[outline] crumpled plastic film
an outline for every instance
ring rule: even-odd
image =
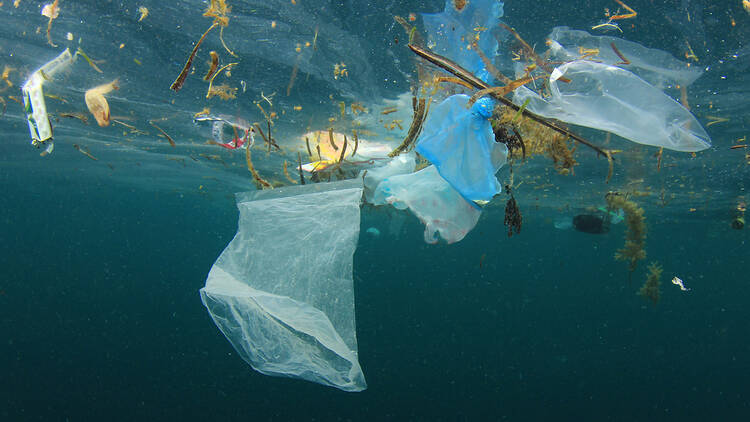
[[[698,67],[690,65],[677,59],[670,54],[661,50],[648,48],[637,43],[610,36],[598,36],[592,35],[585,31],[571,29],[563,26],[554,28],[549,36],[549,47],[555,59],[563,61],[574,60],[587,53],[592,54],[591,60],[624,68],[631,71],[643,79],[661,89],[674,84],[688,86],[704,73]],[[619,56],[612,47],[613,43],[623,57]],[[623,63],[623,58],[627,59],[628,64]]]
[[[710,147],[710,138],[692,114],[681,105],[658,89],[629,71],[617,67],[585,60],[577,60],[555,68],[549,79],[550,95],[546,100],[525,86],[514,90],[514,104],[524,104],[528,100],[527,109],[542,116],[574,124],[608,131],[635,142],[685,152],[696,152]],[[564,75],[570,82],[565,84],[557,79]]]
[[[364,183],[364,191],[365,201],[369,203],[374,203],[374,194],[377,187],[383,180],[391,176],[413,172],[416,164],[414,153],[403,153],[391,159],[385,165],[378,167],[365,170],[360,173]]]
[[[504,144],[496,142],[489,119],[495,103],[489,98],[481,98],[469,109],[465,108],[469,99],[467,95],[458,94],[450,97],[432,108],[419,139],[416,150],[436,167],[442,177],[448,182],[465,198],[472,201],[490,201],[495,194],[501,192],[501,186],[494,174],[505,164],[507,156],[507,148]]]
[[[442,178],[434,166],[429,166],[415,173],[391,176],[383,180],[378,186],[373,197],[373,204],[378,205],[390,204],[398,209],[410,209],[420,220],[425,225],[424,238],[426,243],[433,244],[437,243],[440,235],[448,244],[461,241],[476,224],[481,213],[480,209],[466,200]]]
[[[446,0],[446,4],[443,12],[434,14],[421,14],[425,28],[428,34],[427,42],[432,51],[450,59],[471,72],[485,82],[490,82],[492,78],[477,53],[469,48],[477,33],[475,28],[484,28],[483,33],[478,43],[483,52],[490,58],[494,58],[497,53],[497,42],[490,31],[497,26],[499,18],[503,16],[503,2],[496,0],[474,0],[466,2],[464,7],[460,11],[455,8],[452,0]]]
[[[299,378],[349,391],[361,391],[367,387],[357,356],[353,285],[353,256],[359,235],[362,188],[361,179],[250,192],[236,195],[240,214],[237,233],[214,264],[200,293],[203,302],[214,321],[242,358],[259,372],[269,375]]]

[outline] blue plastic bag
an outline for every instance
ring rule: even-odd
[[[507,149],[505,145],[495,141],[489,118],[492,114],[494,102],[488,98],[479,99],[470,109],[465,108],[470,97],[460,94],[451,96],[431,110],[417,145],[416,150],[436,167],[442,177],[468,201],[490,201],[492,197],[501,191],[501,186],[494,174],[506,163]]]
[[[503,2],[496,0],[473,0],[466,3],[462,10],[457,10],[453,4],[453,0],[446,0],[445,8],[443,12],[435,14],[422,14],[423,22],[428,34],[427,39],[428,45],[435,53],[445,56],[471,72],[484,81],[490,83],[492,78],[477,53],[470,48],[476,34],[475,28],[485,28],[482,32],[478,44],[484,53],[491,59],[497,54],[497,42],[490,32],[497,24],[499,18],[503,16]]]

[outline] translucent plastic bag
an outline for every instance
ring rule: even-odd
[[[492,78],[477,53],[468,47],[476,34],[475,28],[484,28],[485,35],[480,37],[479,46],[488,57],[493,58],[497,52],[497,42],[490,32],[497,24],[499,18],[503,16],[503,2],[496,0],[474,0],[466,2],[461,10],[457,10],[453,0],[446,0],[446,4],[443,12],[434,14],[422,14],[423,23],[427,32],[427,39],[428,45],[435,53],[445,56],[471,72],[485,82],[489,82]]]
[[[710,146],[709,136],[690,112],[664,93],[629,71],[614,66],[582,60],[578,60],[563,65],[555,69],[549,79],[551,96],[546,100],[524,86],[514,90],[514,104],[523,104],[528,100],[527,109],[542,116],[574,124],[608,131],[635,142],[679,151],[692,152],[703,150]],[[562,83],[557,80],[563,75],[569,79],[570,83]]]
[[[243,359],[259,372],[269,375],[299,378],[349,391],[361,391],[367,387],[357,356],[353,286],[353,256],[359,235],[360,221],[361,180],[341,182],[300,186],[238,194],[237,203],[240,212],[239,225],[236,235],[214,264],[201,291],[202,301],[216,324]]]
[[[374,193],[378,185],[385,179],[391,176],[413,172],[416,164],[415,158],[413,153],[405,153],[397,156],[388,161],[385,165],[363,171],[359,176],[363,178],[365,201],[372,204],[374,200]]]
[[[478,207],[468,202],[440,176],[435,166],[430,166],[415,173],[405,174],[388,177],[379,184],[373,197],[373,203],[377,205],[390,204],[399,210],[409,208],[425,225],[424,238],[426,243],[433,244],[438,242],[438,234],[449,244],[461,241],[476,224],[481,213]]]
[[[473,105],[471,109],[467,109],[468,96],[459,94],[451,96],[431,110],[419,139],[416,150],[436,167],[442,177],[467,200],[476,201],[490,201],[494,195],[501,191],[501,186],[494,174],[505,164],[507,156],[507,148],[503,143],[496,143],[491,125],[488,119],[492,114],[494,102],[487,98],[482,98]]]
[[[697,67],[690,67],[688,63],[678,60],[668,53],[661,50],[648,48],[637,43],[610,36],[598,36],[592,35],[585,31],[573,30],[567,27],[555,27],[549,36],[550,44],[550,49],[556,59],[564,61],[577,59],[587,52],[591,53],[596,52],[590,59],[606,64],[613,65],[629,70],[648,82],[661,89],[673,84],[688,86],[704,73]],[[620,57],[612,46],[613,43],[622,57]],[[630,63],[625,65],[624,58]]]

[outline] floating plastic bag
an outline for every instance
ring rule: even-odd
[[[375,191],[380,183],[385,179],[394,175],[410,173],[414,171],[416,163],[415,158],[413,153],[403,153],[391,159],[385,165],[363,171],[359,176],[363,178],[365,201],[373,204]]]
[[[70,50],[66,48],[61,54],[35,71],[24,84],[22,88],[24,107],[27,116],[27,120],[31,138],[32,145],[38,148],[44,146],[45,150],[42,154],[47,154],[52,152],[54,148],[52,127],[48,116],[42,87],[45,82],[50,80],[59,72],[73,64],[75,60],[75,56],[71,55]]]
[[[476,224],[481,213],[480,209],[467,201],[440,176],[435,166],[430,166],[415,173],[405,174],[388,177],[379,184],[373,197],[373,204],[378,205],[390,204],[399,210],[409,208],[425,225],[424,238],[426,243],[433,244],[437,243],[439,234],[448,244],[461,241]]]
[[[494,174],[505,164],[507,156],[507,148],[504,144],[496,142],[489,119],[495,103],[487,97],[479,100],[469,109],[465,108],[470,97],[460,94],[451,96],[431,110],[417,144],[416,150],[436,167],[442,177],[447,181],[465,198],[472,201],[490,201],[494,195],[501,191],[501,186]]]
[[[555,59],[565,61],[574,60],[587,53],[592,54],[591,59],[605,64],[617,66],[631,71],[643,79],[661,89],[673,84],[688,86],[704,73],[699,69],[677,59],[665,51],[648,48],[637,43],[610,36],[594,36],[585,31],[573,30],[567,27],[555,27],[549,36],[550,44],[550,49]],[[624,63],[623,58],[627,59],[628,64]]]
[[[491,59],[497,54],[497,42],[491,34],[491,30],[497,26],[498,19],[503,16],[503,2],[496,0],[475,0],[463,2],[464,6],[459,11],[452,0],[446,0],[446,4],[443,12],[435,14],[422,14],[423,23],[428,34],[428,46],[434,52],[450,59],[471,72],[485,82],[490,82],[492,78],[477,53],[469,48],[477,32],[476,28],[484,28],[478,43],[483,52]]]
[[[353,286],[353,257],[359,234],[360,220],[361,180],[342,181],[237,194],[237,204],[240,212],[238,232],[214,264],[201,291],[202,301],[216,324],[244,360],[262,374],[299,378],[349,391],[361,391],[367,387],[357,356]]]
[[[514,91],[514,104],[523,104],[528,100],[527,109],[542,116],[574,124],[608,131],[635,142],[679,151],[692,152],[703,150],[710,146],[710,138],[692,114],[682,106],[661,91],[627,70],[591,61],[578,60],[563,65],[555,69],[549,79],[551,98],[544,99],[528,88],[521,87]],[[571,83],[560,83],[557,79],[564,75]]]

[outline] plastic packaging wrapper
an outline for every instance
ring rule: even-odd
[[[420,220],[425,225],[424,238],[427,243],[434,244],[438,242],[438,235],[450,244],[462,240],[476,224],[481,213],[480,209],[466,200],[442,178],[434,166],[429,166],[415,173],[405,174],[388,177],[379,184],[373,197],[373,203],[377,205],[390,204],[399,210],[409,208]]]
[[[542,116],[574,124],[608,131],[635,142],[679,151],[692,152],[703,150],[710,146],[709,136],[690,112],[664,93],[629,71],[617,67],[590,61],[578,60],[563,65],[555,69],[549,79],[551,97],[544,99],[528,88],[521,87],[514,91],[514,104],[523,104],[528,100],[527,109]],[[562,83],[557,80],[564,74],[571,83]]]
[[[465,198],[472,201],[490,201],[494,195],[501,191],[501,186],[494,174],[505,164],[507,156],[507,148],[504,144],[496,142],[489,119],[495,103],[488,98],[481,98],[469,109],[465,108],[470,97],[461,94],[451,96],[432,109],[425,124],[417,145],[416,150],[436,167],[442,177],[448,182]]]
[[[205,287],[201,289],[201,298],[214,321],[243,359],[259,372],[269,375],[299,378],[349,391],[361,391],[367,387],[357,356],[353,285],[353,256],[359,235],[362,188],[360,179],[341,182],[299,186],[238,194],[237,203],[240,214],[237,234],[210,269]]]
[[[549,36],[550,44],[550,49],[555,59],[563,61],[575,60],[586,52],[598,51],[591,59],[605,64],[618,66],[631,71],[643,79],[661,89],[673,84],[688,86],[704,73],[697,67],[689,67],[689,64],[681,61],[664,51],[645,47],[639,44],[619,38],[608,36],[598,36],[592,35],[585,31],[573,30],[567,27],[555,27]],[[620,57],[612,47],[613,43],[623,57]],[[626,65],[622,58],[627,59],[630,63]]]
[[[75,57],[71,54],[69,49],[66,48],[62,53],[52,60],[47,63],[37,70],[33,72],[22,88],[24,107],[27,116],[27,120],[31,138],[31,142],[33,146],[38,147],[45,146],[45,153],[51,153],[54,147],[53,140],[53,134],[46,108],[43,91],[43,86],[44,82],[52,79],[59,72],[70,66],[75,61]]]
[[[369,203],[374,203],[374,194],[377,187],[383,180],[389,177],[400,174],[412,173],[415,169],[416,161],[413,153],[405,153],[397,156],[388,161],[385,165],[363,171],[359,176],[363,178],[364,184],[364,189],[365,201]]]
[[[213,140],[216,144],[229,149],[244,148],[252,147],[254,143],[253,131],[250,123],[240,118],[234,118],[224,115],[200,115],[193,118],[194,123],[211,123],[211,135]]]
[[[485,28],[478,43],[483,52],[491,59],[497,54],[497,42],[490,31],[497,26],[499,18],[503,16],[503,2],[496,0],[477,0],[467,1],[461,10],[457,10],[453,0],[446,0],[445,8],[443,12],[435,14],[422,14],[423,23],[428,34],[427,42],[432,51],[450,59],[471,72],[485,82],[490,82],[492,78],[481,60],[479,55],[469,47],[476,34],[475,28]]]

